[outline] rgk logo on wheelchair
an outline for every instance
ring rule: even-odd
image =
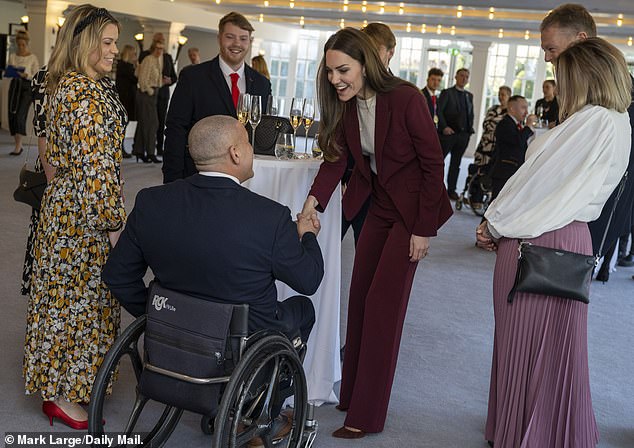
[[[152,305],[157,311],[161,311],[163,309],[167,309],[167,310],[175,312],[176,308],[173,306],[167,303],[169,299],[166,297],[155,294],[152,301]]]

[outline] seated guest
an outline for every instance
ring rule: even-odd
[[[556,82],[553,80],[545,80],[542,87],[544,96],[536,102],[535,112],[538,117],[546,122],[549,128],[553,128],[557,124],[559,115],[559,107],[556,95]]]
[[[492,200],[496,198],[504,185],[513,175],[524,162],[526,150],[528,145],[528,139],[534,134],[529,126],[524,126],[523,123],[528,113],[528,102],[523,96],[515,95],[508,100],[508,112],[498,124],[495,131],[494,165],[491,171],[492,185]],[[532,120],[537,118],[531,115],[527,123],[532,123]]]
[[[253,176],[253,152],[245,128],[234,118],[219,115],[199,120],[189,134],[189,151],[200,173],[175,183],[140,190],[124,231],[103,272],[103,279],[122,306],[136,317],[145,313],[147,288],[143,280],[148,266],[164,287],[207,300],[226,303],[249,305],[249,331],[276,329],[291,336],[299,331],[305,342],[314,323],[314,309],[308,297],[296,296],[279,303],[274,280],[280,280],[302,294],[312,295],[318,289],[324,273],[322,255],[316,237],[321,227],[316,213],[308,218],[300,216],[296,225],[292,220],[288,208],[252,192],[239,184]]]

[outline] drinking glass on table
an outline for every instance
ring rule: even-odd
[[[250,95],[247,93],[240,93],[236,109],[237,113],[237,117],[241,124],[245,125],[249,120],[250,99]]]
[[[312,157],[316,159],[322,159],[323,157],[323,152],[320,147],[319,144],[318,138],[318,134],[315,134],[315,136],[313,140],[312,149]]]
[[[255,130],[261,120],[262,112],[261,101],[261,97],[258,95],[251,95],[250,100],[250,105],[248,117],[250,123],[252,128],[252,145],[255,149]]]
[[[291,103],[291,107],[289,115],[290,119],[291,126],[293,127],[293,143],[297,142],[296,141],[296,132],[298,128],[302,122],[302,114],[304,103],[304,98],[293,98]]]
[[[285,133],[280,133],[276,141],[275,150],[275,155],[277,159],[282,160],[287,160],[293,157],[293,135]]]
[[[302,117],[305,130],[305,151],[306,157],[310,157],[307,146],[308,146],[308,132],[314,121],[315,112],[314,101],[313,99],[309,98],[305,99],[302,111]]]

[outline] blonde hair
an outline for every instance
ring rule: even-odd
[[[558,88],[559,118],[561,122],[587,105],[597,105],[620,112],[625,112],[632,102],[632,81],[623,54],[615,47],[603,39],[594,37],[581,40],[573,44],[560,54],[555,63],[555,70]]]
[[[132,58],[136,51],[134,46],[127,44],[125,44],[120,54],[120,59],[125,62],[131,63],[132,62]]]
[[[270,76],[265,58],[261,55],[260,55],[253,57],[251,60],[251,65],[253,69],[264,76],[268,79],[270,79]]]
[[[30,37],[28,31],[22,30],[18,30],[16,33],[15,38],[16,44],[18,40],[22,40],[28,44],[30,40]]]
[[[47,91],[50,93],[54,92],[62,76],[69,71],[74,70],[84,74],[88,73],[90,55],[101,48],[101,37],[106,26],[110,24],[116,25],[120,29],[119,22],[115,19],[104,9],[88,4],[83,4],[73,9],[67,17],[58,34],[57,41],[48,64],[48,70]]]

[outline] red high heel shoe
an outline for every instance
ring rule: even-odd
[[[49,417],[50,425],[53,426],[53,419],[56,418],[66,425],[74,429],[79,430],[88,430],[88,420],[82,421],[76,420],[67,415],[59,406],[52,401],[44,401],[42,407],[43,413]]]

